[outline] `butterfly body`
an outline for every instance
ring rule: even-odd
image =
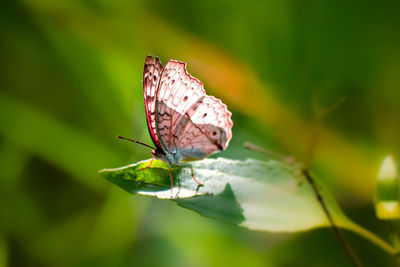
[[[206,94],[202,83],[187,72],[186,63],[174,60],[169,60],[164,68],[157,57],[147,56],[144,67],[143,78],[143,93],[148,129],[156,149],[152,151],[153,157],[167,162],[170,166],[179,164],[183,161],[198,160],[225,149],[233,135],[231,129],[233,125],[230,112],[222,101]]]

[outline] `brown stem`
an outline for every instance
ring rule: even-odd
[[[307,168],[305,168],[292,157],[286,157],[274,152],[247,142],[245,142],[244,146],[249,149],[265,154],[274,158],[292,165],[296,167],[301,169],[303,174],[306,178],[308,182],[311,186],[317,199],[321,206],[331,226],[332,231],[337,238],[343,249],[350,260],[355,267],[359,267],[363,266],[361,262],[344,236],[341,230],[337,226],[334,221],[332,216],[314,180],[309,172]]]
[[[323,209],[324,212],[331,226],[331,228],[341,245],[345,251],[348,257],[351,261],[354,267],[360,267],[363,265],[362,264],[360,260],[355,253],[349,243],[346,239],[342,232],[337,226],[334,221],[332,216],[328,209],[326,204],[314,180],[311,175],[307,169],[303,169],[303,173],[313,190],[318,201]]]
[[[392,246],[397,250],[398,252],[400,250],[400,242],[398,234],[398,226],[396,221],[392,220],[388,221],[389,232],[390,238],[392,242]],[[400,254],[397,252],[395,256],[396,257],[397,265],[400,266]]]

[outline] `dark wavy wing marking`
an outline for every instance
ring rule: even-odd
[[[163,70],[163,66],[157,56],[154,60],[152,56],[148,55],[145,61],[143,75],[143,94],[145,110],[147,122],[148,129],[153,142],[157,148],[162,149],[156,132],[156,117],[155,113],[156,107],[156,97],[157,89]]]
[[[169,60],[165,66],[162,74],[157,93],[156,114],[156,132],[161,145],[164,151],[171,152],[177,151],[179,149],[176,144],[181,131],[189,121],[183,114],[189,112],[193,106],[202,98],[205,96],[205,91],[201,82],[197,79],[191,76],[186,70],[186,63],[173,60]]]

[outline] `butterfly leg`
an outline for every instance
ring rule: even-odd
[[[199,186],[203,186],[205,184],[201,182],[194,176],[194,173],[192,165],[188,164],[179,164],[179,166],[186,167],[190,167],[191,171],[191,175],[193,179]]]
[[[171,199],[173,196],[173,180],[172,176],[171,165],[169,165],[169,175],[170,179],[171,193]]]
[[[194,177],[193,167],[190,165],[189,165],[191,169],[191,175],[194,180],[199,186],[203,186],[205,184],[196,179],[195,175]]]
[[[149,164],[146,166],[138,169],[138,171],[143,170],[149,168],[152,164],[154,160],[154,157],[151,158],[153,159],[151,159]]]

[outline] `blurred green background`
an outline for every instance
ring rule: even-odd
[[[389,153],[398,156],[400,149],[400,24],[400,1],[279,1],[204,1],[120,0],[55,1],[5,0],[0,7],[1,34],[0,57],[0,266],[351,266],[328,228],[293,234],[272,234],[252,231],[216,222],[179,207],[171,202],[130,195],[98,176],[98,169],[117,167],[151,157],[146,148],[118,140],[115,135],[123,135],[151,143],[145,121],[141,84],[143,64],[146,54],[158,55],[164,63],[171,58],[188,62],[189,72],[203,81],[208,93],[223,99],[233,113],[234,137],[228,149],[217,156],[239,159],[260,156],[243,148],[243,141],[249,141],[281,153],[294,155],[311,166],[312,172],[327,184],[350,218],[388,240],[388,226],[376,220],[373,209],[374,181],[382,158]],[[394,266],[393,258],[371,243],[350,233],[345,233],[366,266]]]

